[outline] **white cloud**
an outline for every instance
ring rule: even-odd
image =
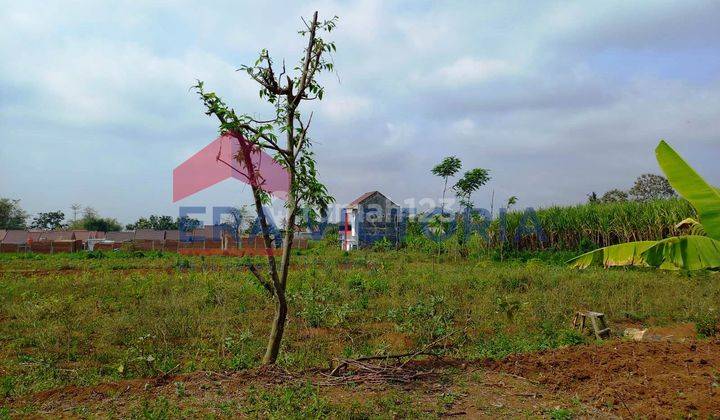
[[[365,116],[371,111],[372,103],[369,98],[353,95],[340,95],[333,93],[330,97],[326,97],[320,104],[320,108],[324,117],[329,118],[332,122],[339,123],[344,123],[353,121],[361,118]]]
[[[419,17],[405,17],[401,16],[397,18],[396,26],[408,44],[417,51],[432,51],[445,46],[448,40],[453,34],[452,27],[453,19],[440,15],[437,12]]]
[[[393,123],[389,122],[385,124],[387,132],[387,135],[381,140],[384,144],[398,151],[403,147],[410,146],[415,139],[416,141],[417,128],[413,125],[406,123]]]
[[[87,127],[111,124],[159,129],[167,129],[186,122],[179,120],[186,111],[200,113],[202,109],[200,101],[188,90],[198,78],[207,81],[207,88],[227,97],[231,101],[240,99],[245,103],[255,101],[257,88],[246,78],[236,73],[234,66],[213,55],[192,49],[176,57],[164,57],[138,45],[115,43],[79,42],[69,46],[52,49],[28,56],[21,62],[7,60],[0,67],[6,83],[32,87],[37,93],[42,112],[35,115],[40,119],[53,123]],[[30,112],[28,108],[18,105],[6,112],[16,115]]]
[[[457,135],[464,137],[470,137],[476,134],[476,130],[477,128],[475,123],[472,119],[464,118],[465,119],[458,120],[451,123],[450,127],[451,131]]]
[[[506,61],[497,59],[489,59],[483,60],[470,57],[464,57],[459,59],[450,65],[439,69],[438,74],[445,82],[454,85],[470,84],[487,80],[495,77],[509,74],[515,72],[514,66],[510,63]]]
[[[518,70],[517,66],[510,62],[502,59],[479,59],[474,57],[466,56],[458,59],[447,65],[430,72],[422,74],[414,74],[413,79],[423,85],[437,85],[449,87],[456,87],[472,85],[492,80],[497,78],[509,76],[516,74]]]

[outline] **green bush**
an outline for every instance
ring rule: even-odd
[[[107,256],[103,251],[99,250],[94,250],[93,251],[89,251],[84,255],[88,259],[102,259],[107,258]]]
[[[394,245],[385,237],[384,237],[379,240],[374,243],[373,243],[372,247],[373,251],[380,252],[385,252],[390,250],[394,248]]]
[[[716,313],[708,311],[699,316],[695,317],[696,332],[700,337],[705,338],[713,337],[720,332],[720,317]]]

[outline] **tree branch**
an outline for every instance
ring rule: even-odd
[[[303,68],[300,82],[295,100],[297,103],[301,97],[302,97],[310,79],[307,77],[309,76],[308,69],[309,71],[316,35],[318,14],[315,10],[312,23],[309,29],[310,34],[307,48],[306,49],[306,55],[303,64]]]
[[[303,124],[302,120],[301,120],[300,116],[296,116],[301,129],[300,137],[299,138],[297,150],[295,154],[295,159],[299,155],[303,148],[306,142],[307,137],[307,133],[309,129],[312,119],[314,112],[311,112],[306,124]]]
[[[285,61],[283,58],[282,71],[278,76],[278,81],[280,81],[286,73],[286,70]],[[288,86],[289,88],[289,85]],[[286,88],[287,90],[287,87]]]
[[[247,118],[253,122],[257,124],[266,124],[273,123],[277,122],[278,118],[277,117],[273,119],[267,120],[257,120],[254,118],[248,116]]]
[[[260,284],[264,287],[271,297],[274,296],[274,289],[273,284],[267,281],[257,269],[254,264],[251,263],[247,265],[248,269],[256,278]]]
[[[315,54],[312,68],[311,68],[309,73],[308,84],[313,78],[318,68],[320,60],[322,53],[322,49],[318,48]],[[304,88],[303,90],[303,96],[304,94]]]
[[[250,132],[254,135],[262,139],[268,143],[267,147],[278,152],[285,158],[289,157],[289,151],[280,147],[277,142],[259,130],[246,123],[238,123],[238,127],[242,130],[246,130]],[[249,139],[245,139],[256,145],[263,146]]]

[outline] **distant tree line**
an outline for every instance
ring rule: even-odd
[[[123,231],[123,226],[114,218],[101,216],[94,208],[75,203],[71,206],[72,214],[72,220],[67,220],[64,212],[60,210],[37,213],[33,218],[22,208],[18,199],[0,198],[0,229],[13,230],[35,229],[40,230],[61,230],[116,231]],[[201,226],[201,221],[186,216],[181,219],[163,215],[151,215],[147,217],[141,217],[134,223],[125,225],[126,230],[146,229],[159,230],[177,230],[190,231]],[[242,219],[241,212],[238,208],[238,213],[223,223],[230,225],[239,224]]]
[[[588,201],[591,203],[611,203],[631,201],[649,201],[659,199],[668,199],[678,196],[667,179],[662,176],[654,174],[643,174],[636,179],[633,187],[626,191],[616,188],[610,190],[600,196],[595,192],[588,193]]]
[[[36,215],[28,222],[30,218],[28,214],[20,205],[20,200],[5,198],[0,198],[0,229],[22,229],[57,230],[65,229],[74,230],[107,231],[118,231],[122,230],[122,226],[115,218],[105,217],[101,217],[95,209],[91,207],[86,207],[80,212],[82,206],[78,204],[73,204],[72,208],[73,212],[73,220],[66,221],[64,212],[60,210],[48,212],[41,212]]]
[[[199,227],[200,227],[201,223],[199,220],[185,216],[182,218],[177,217],[173,219],[171,216],[163,215],[150,215],[148,218],[140,217],[135,223],[127,224],[126,226],[126,230],[137,230],[141,229],[160,230],[179,230],[187,232]]]

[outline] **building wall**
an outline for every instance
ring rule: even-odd
[[[338,226],[340,231],[341,249],[345,251],[348,251],[358,246],[357,241],[358,241],[357,232],[358,234],[357,223],[357,209],[346,209],[343,213],[342,220],[339,221]],[[345,214],[347,214],[347,226],[349,229],[346,239],[344,231],[346,224]]]
[[[356,222],[358,243],[361,248],[370,246],[379,240],[385,238],[394,244],[398,244],[399,238],[398,225],[400,208],[387,198],[380,194],[375,193],[366,199],[358,205],[357,221]]]

